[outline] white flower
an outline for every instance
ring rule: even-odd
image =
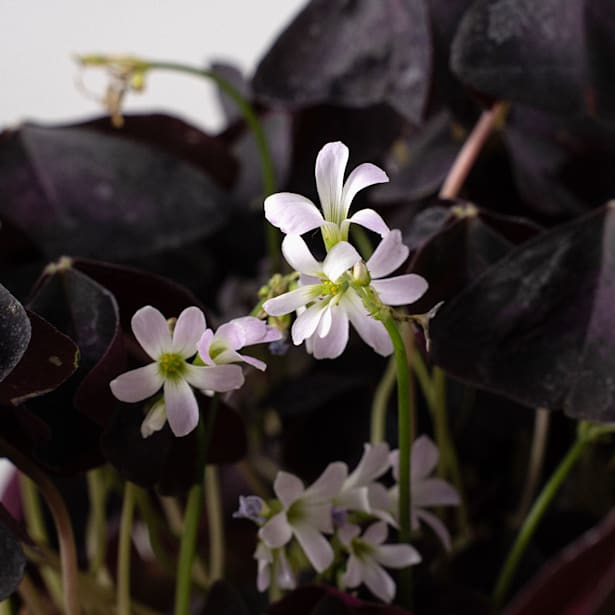
[[[133,332],[140,345],[154,362],[123,374],[111,381],[110,387],[115,397],[122,401],[132,403],[145,400],[163,389],[164,409],[158,403],[152,406],[142,426],[144,438],[163,427],[166,417],[175,436],[183,436],[189,433],[197,426],[199,418],[198,404],[192,388],[223,392],[239,388],[243,383],[243,375],[240,367],[234,365],[210,366],[195,366],[186,361],[197,353],[196,345],[206,328],[204,315],[200,309],[194,306],[183,310],[177,320],[172,334],[167,321],[159,311],[151,306],[145,306],[135,313],[131,322]]]
[[[352,588],[364,583],[372,593],[386,603],[390,603],[394,599],[396,588],[395,583],[383,567],[392,568],[402,568],[419,563],[422,558],[414,548],[407,544],[387,545],[383,544],[387,537],[387,527],[385,523],[380,521],[373,524],[359,538],[360,530],[358,526],[349,524],[341,528],[338,532],[338,536],[343,545],[347,548],[350,554],[346,569],[341,579],[342,586]]]
[[[253,357],[241,354],[237,351],[246,346],[280,340],[282,336],[281,332],[276,328],[268,325],[263,321],[255,317],[247,316],[232,320],[220,326],[215,333],[210,329],[206,329],[198,343],[198,352],[204,364],[212,366],[240,362],[244,362],[262,371],[266,369],[266,364],[262,361]]]
[[[315,172],[317,189],[324,216],[312,201],[300,195],[292,193],[279,193],[269,196],[265,201],[265,216],[270,223],[279,228],[285,233],[299,235],[320,227],[328,250],[338,242],[347,240],[349,223],[357,223],[384,236],[390,231],[381,216],[371,209],[362,209],[347,219],[349,208],[354,197],[360,190],[375,184],[389,182],[385,172],[371,163],[364,163],[355,168],[344,183],[344,175],[349,155],[348,147],[339,142],[325,144],[317,156]]]
[[[263,308],[270,315],[279,316],[302,309],[291,330],[293,342],[297,345],[308,339],[307,348],[316,358],[337,358],[347,346],[350,321],[365,342],[381,355],[386,356],[392,353],[392,344],[383,324],[369,313],[361,298],[368,293],[375,293],[381,303],[388,306],[408,305],[420,298],[428,287],[426,280],[417,274],[408,274],[385,279],[381,279],[399,267],[408,256],[408,248],[402,244],[400,231],[394,230],[386,235],[365,265],[367,271],[363,271],[358,279],[349,270],[362,261],[355,248],[345,241],[338,242],[328,253],[323,263],[317,262],[300,236],[290,234],[283,240],[282,248],[285,258],[294,269],[301,273],[301,285],[296,289],[265,302]]]
[[[344,463],[336,462],[329,465],[315,483],[306,489],[302,481],[290,473],[280,472],[274,483],[274,491],[282,506],[282,510],[269,519],[259,530],[259,538],[271,549],[278,549],[289,543],[294,535],[308,559],[316,571],[320,573],[327,569],[333,561],[334,556],[333,549],[322,533],[333,533],[332,501],[339,493],[347,474],[347,468]]]
[[[444,480],[430,477],[436,467],[439,456],[438,448],[428,436],[422,435],[413,442],[411,453],[411,516],[413,529],[418,529],[421,520],[429,525],[448,551],[452,547],[448,530],[436,515],[424,509],[428,507],[455,506],[460,505],[460,499],[456,490]],[[395,480],[399,482],[399,450],[391,452],[391,463]],[[397,516],[397,505],[399,494],[399,486],[395,485],[391,490],[392,515]]]
[[[269,587],[271,583],[272,568],[276,581],[276,587],[286,590],[293,590],[296,586],[296,582],[294,573],[289,563],[284,549],[270,549],[262,540],[257,546],[254,557],[257,561],[257,589],[261,592],[265,592]]]

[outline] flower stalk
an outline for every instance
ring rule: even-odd
[[[118,615],[131,615],[131,594],[130,590],[131,576],[131,552],[132,532],[135,502],[135,492],[136,486],[129,481],[126,481],[124,489],[123,505],[121,514],[117,569],[118,569],[117,595]]]

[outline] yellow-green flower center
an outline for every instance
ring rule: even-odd
[[[163,353],[158,360],[158,367],[161,375],[168,380],[177,380],[181,378],[186,369],[186,361],[180,354],[174,353]]]

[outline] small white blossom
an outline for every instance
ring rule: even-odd
[[[384,545],[387,535],[387,525],[381,521],[373,524],[360,537],[360,529],[357,525],[347,524],[338,531],[338,537],[350,554],[345,571],[341,579],[343,587],[355,588],[363,582],[373,594],[386,603],[390,603],[395,595],[396,587],[393,580],[383,568],[402,568],[419,563],[422,559],[418,552],[408,544]]]
[[[363,262],[356,249],[345,241],[339,242],[331,249],[322,263],[316,261],[302,238],[297,235],[289,235],[283,240],[282,249],[287,262],[301,274],[300,286],[296,289],[266,301],[262,307],[271,316],[281,316],[297,310],[301,311],[291,329],[293,342],[298,345],[307,339],[307,349],[317,358],[337,358],[344,350],[348,341],[350,321],[365,342],[379,354],[386,356],[392,353],[392,344],[384,325],[370,314],[364,304],[364,298],[369,294],[374,294],[381,305],[394,306],[410,304],[419,299],[427,289],[428,285],[425,279],[415,274],[408,274],[382,279],[401,265],[408,256],[408,248],[402,244],[400,230],[388,232],[358,275],[350,269]]]
[[[276,587],[285,590],[293,590],[296,586],[296,581],[294,573],[286,555],[284,548],[274,549],[269,548],[262,540],[257,546],[254,557],[257,561],[257,589],[261,592],[265,592],[269,587],[271,583],[272,570],[274,575]]]
[[[236,352],[246,346],[277,341],[282,338],[281,332],[276,328],[268,325],[258,318],[247,316],[232,320],[220,326],[215,333],[210,329],[206,329],[198,343],[198,349],[200,357],[205,364],[210,366],[241,362],[244,362],[262,371],[266,369],[266,365],[262,360]]]
[[[151,397],[163,388],[164,407],[156,402],[148,413],[142,427],[142,433],[145,437],[162,428],[167,418],[174,436],[183,436],[189,433],[197,426],[199,418],[198,404],[192,388],[224,392],[239,388],[244,380],[241,368],[235,365],[207,366],[194,366],[187,361],[196,354],[198,342],[206,328],[204,315],[200,309],[194,306],[181,311],[172,333],[167,321],[159,311],[151,306],[145,306],[134,313],[131,324],[135,338],[153,362],[145,366],[125,373],[110,382],[110,387],[115,397],[121,401],[131,403],[139,402]]]
[[[265,201],[265,216],[270,223],[279,228],[285,233],[299,235],[320,227],[327,249],[331,248],[340,241],[346,241],[348,237],[348,228],[351,223],[357,223],[385,237],[390,230],[380,215],[371,209],[362,209],[349,218],[348,213],[352,200],[359,191],[371,185],[388,182],[388,178],[385,172],[371,163],[361,164],[352,171],[344,184],[344,176],[349,156],[349,150],[341,141],[325,144],[317,156],[315,172],[317,189],[322,209],[322,213],[310,199],[295,193],[279,193],[269,196]]]

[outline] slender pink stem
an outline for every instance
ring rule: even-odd
[[[77,557],[73,530],[68,511],[62,496],[55,486],[40,468],[19,451],[0,437],[0,451],[10,459],[20,471],[27,475],[38,487],[50,510],[57,532],[59,545],[66,612],[67,615],[80,615],[81,610],[79,602]]]
[[[439,194],[440,198],[447,199],[452,199],[457,197],[462,186],[465,181],[485,142],[492,131],[501,113],[505,107],[505,103],[495,103],[491,109],[484,111],[459,153],[449,173]]]

